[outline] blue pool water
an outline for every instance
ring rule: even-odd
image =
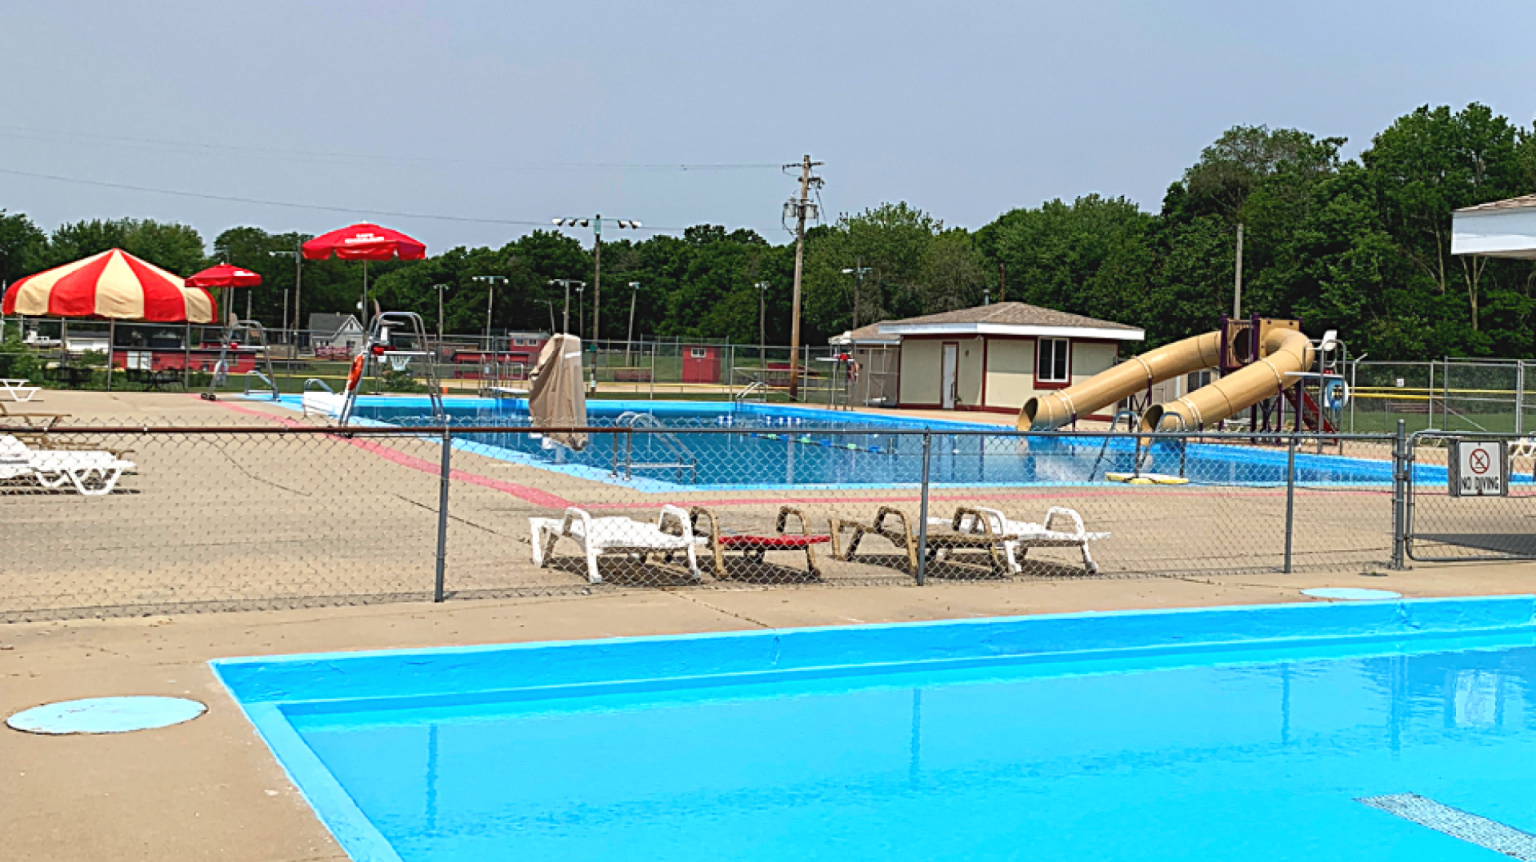
[[[1536,831],[1536,632],[1532,596],[1485,600],[1411,601],[1056,617],[218,662],[217,670],[354,859],[446,860],[541,859],[720,859],[1341,860],[1491,860],[1491,851],[1360,804],[1358,797],[1411,793],[1524,831]]]
[[[478,452],[603,481],[624,481],[644,489],[671,490],[680,485],[699,488],[887,486],[919,483],[922,475],[922,437],[891,432],[932,429],[931,481],[940,484],[989,485],[1070,485],[1105,481],[1106,472],[1133,472],[1137,455],[1131,441],[1126,438],[980,435],[997,427],[956,422],[924,421],[857,414],[836,417],[824,411],[754,404],[740,405],[678,402],[594,402],[588,404],[590,424],[599,427],[611,426],[626,410],[648,412],[673,429],[698,469],[638,467],[615,474],[615,463],[676,464],[678,457],[654,436],[636,435],[633,451],[625,452],[619,435],[595,434],[583,453],[544,447],[542,441],[524,431],[467,434],[461,444]],[[1195,484],[1276,485],[1285,484],[1286,452],[1245,446],[1159,442],[1143,453],[1142,471],[1184,476]],[[1303,453],[1297,457],[1298,482],[1309,486],[1388,485],[1392,479],[1390,462]],[[526,402],[518,400],[448,399],[451,424],[525,429],[529,424]],[[360,419],[396,425],[432,424],[424,399],[362,399],[356,413]],[[1445,468],[1418,464],[1419,481],[1445,483]],[[686,433],[687,428],[715,432],[725,429],[736,433]]]

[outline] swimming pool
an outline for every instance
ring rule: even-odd
[[[1536,767],[1536,596],[1058,616],[217,661],[214,668],[331,831],[355,860],[638,859],[932,858],[1066,860],[1280,859],[1491,860],[1490,850],[1357,800],[1416,798],[1452,811],[1528,832],[1536,830],[1536,801],[1527,791]]]
[[[694,402],[592,401],[588,405],[591,426],[610,427],[626,412],[647,412],[673,430],[694,469],[627,465],[680,463],[675,449],[656,435],[636,434],[633,452],[624,447],[622,436],[597,434],[583,453],[545,447],[540,439],[523,431],[467,434],[455,444],[469,451],[605,482],[618,482],[647,491],[702,489],[917,485],[922,479],[922,437],[909,432],[932,429],[931,483],[969,486],[1076,485],[1106,481],[1106,472],[1133,472],[1137,456],[1131,439],[1041,435],[1024,438],[991,432],[1012,430],[972,423],[825,411],[775,405]],[[1141,471],[1185,476],[1195,484],[1244,485],[1284,485],[1287,453],[1247,446],[1162,441],[1144,451]],[[1304,453],[1297,454],[1298,483],[1309,486],[1390,485],[1391,462]],[[527,429],[529,421],[525,400],[447,399],[451,424]],[[433,424],[426,399],[362,398],[355,413],[360,420],[396,425]],[[1423,482],[1446,482],[1444,467],[1416,465],[1416,477]]]

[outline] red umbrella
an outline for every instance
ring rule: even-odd
[[[360,223],[321,235],[302,244],[302,254],[307,259],[326,259],[334,255],[340,259],[355,260],[387,260],[397,258],[404,260],[418,260],[426,258],[426,248],[423,243],[402,233],[370,223]]]
[[[361,223],[320,235],[302,245],[303,258],[315,260],[326,259],[333,255],[343,260],[362,260],[364,264],[364,277],[361,319],[366,329],[367,313],[367,262],[371,260],[420,260],[426,257],[425,244],[405,234],[370,223]]]
[[[258,273],[225,263],[199,272],[186,279],[186,284],[195,287],[213,288],[248,287],[259,286],[262,282],[262,278]]]

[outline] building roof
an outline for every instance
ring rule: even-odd
[[[1509,199],[1494,201],[1458,209],[1454,212],[1478,212],[1521,208],[1526,207],[1536,207],[1536,194],[1532,194]]]
[[[328,335],[334,335],[346,327],[349,321],[360,330],[362,326],[352,314],[310,313],[309,318],[309,329],[313,332],[324,333]]]
[[[835,345],[858,344],[894,344],[899,343],[899,336],[892,334],[887,334],[880,331],[881,323],[874,323],[854,330],[846,331],[839,335],[829,339],[829,343]]]
[[[1127,325],[1017,302],[1003,302],[876,324],[880,335],[960,334],[985,334],[1039,336],[1062,336],[1119,340],[1143,340],[1144,330]]]

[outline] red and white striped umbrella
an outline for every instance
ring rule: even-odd
[[[217,319],[214,300],[208,290],[187,286],[182,278],[118,249],[108,251],[25,278],[15,283],[6,293],[0,307],[4,314],[56,317],[98,318],[158,322],[214,323]]]

